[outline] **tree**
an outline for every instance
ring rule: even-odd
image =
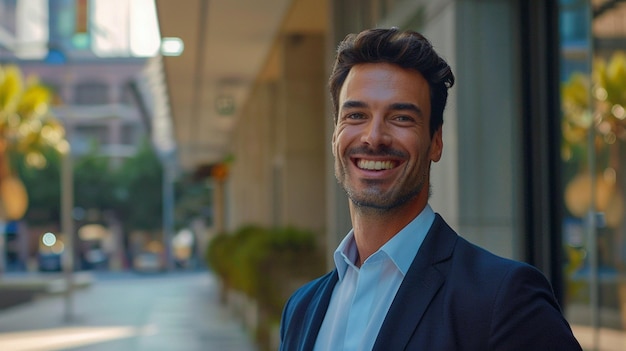
[[[121,185],[117,177],[116,170],[111,168],[109,158],[102,155],[97,144],[93,143],[89,152],[77,159],[74,165],[74,190],[75,198],[74,205],[85,210],[97,210],[101,212],[114,209],[118,206],[119,198],[116,197],[119,194]]]
[[[97,145],[93,145],[89,153],[78,158],[74,163],[74,184],[75,206],[87,211],[94,210],[100,212],[111,211],[121,220],[126,232],[134,230],[153,231],[161,229],[162,223],[162,166],[158,157],[147,141],[141,143],[136,155],[127,159],[117,168],[110,167],[109,158],[100,155]],[[55,150],[49,149],[42,152],[48,161],[44,167],[36,169],[23,162],[24,155],[17,155],[15,163],[19,165],[17,169],[29,192],[30,209],[25,216],[26,221],[32,224],[43,224],[58,223],[59,217],[60,187],[60,156]]]
[[[41,151],[47,161],[45,166],[38,168],[30,166],[24,161],[25,156],[21,154],[14,155],[15,160],[13,162],[16,166],[16,170],[26,189],[28,189],[28,208],[24,216],[24,220],[31,225],[45,225],[53,223],[58,224],[60,219],[60,211],[61,191],[60,186],[61,156],[55,149],[48,148]]]
[[[211,222],[211,214],[212,192],[210,188],[205,180],[197,180],[190,176],[184,176],[176,182],[175,187],[176,206],[175,211],[175,228],[182,228],[186,226],[197,217],[208,218]]]
[[[119,178],[121,186],[120,201],[117,211],[120,214],[125,227],[128,231],[137,230],[153,231],[162,228],[162,219],[163,204],[162,193],[163,171],[161,163],[156,153],[146,139],[140,146],[136,155],[126,160],[119,169]]]
[[[68,152],[68,145],[64,137],[64,130],[60,123],[52,116],[49,109],[51,98],[51,92],[34,77],[24,78],[20,69],[15,65],[0,66],[0,219],[7,220],[14,220],[22,217],[28,206],[28,195],[22,181],[16,175],[17,162],[23,162],[29,166],[41,169],[45,167],[52,151]]]

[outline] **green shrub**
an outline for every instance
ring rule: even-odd
[[[267,229],[259,226],[247,225],[230,234],[224,233],[217,236],[210,242],[207,251],[207,263],[220,278],[226,287],[240,291],[257,301],[259,308],[260,328],[257,332],[257,340],[262,343],[268,339],[271,325],[279,322],[282,309],[287,299],[298,286],[323,274],[326,270],[323,252],[317,246],[314,232],[291,227]]]
[[[224,284],[229,285],[228,280],[228,256],[232,253],[233,249],[231,247],[233,243],[231,236],[226,233],[221,233],[217,235],[210,241],[206,251],[206,261],[208,265],[218,277],[222,280]]]

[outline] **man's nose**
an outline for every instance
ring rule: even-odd
[[[372,118],[367,125],[363,133],[361,140],[364,143],[368,144],[373,147],[377,147],[381,145],[388,146],[391,142],[391,137],[389,129],[384,120],[376,118]]]

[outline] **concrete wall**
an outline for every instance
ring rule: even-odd
[[[324,242],[322,233],[325,227],[325,179],[326,169],[324,161],[325,146],[324,120],[325,116],[325,49],[325,37],[321,34],[298,33],[281,35],[274,49],[278,58],[273,64],[278,65],[278,74],[258,82],[249,98],[236,130],[234,143],[236,159],[233,164],[227,197],[232,200],[228,205],[228,229],[233,230],[242,225],[253,223],[264,225],[293,226],[314,231],[320,235],[320,243]]]
[[[322,233],[325,226],[324,195],[326,169],[324,162],[324,153],[326,140],[324,132],[325,108],[326,95],[324,89],[326,80],[324,61],[325,56],[324,36],[316,34],[289,34],[283,39],[284,57],[284,73],[281,80],[281,96],[284,132],[280,137],[282,144],[279,153],[283,158],[282,181],[284,205],[281,210],[280,224],[295,224]]]
[[[456,56],[458,84],[457,89],[459,190],[459,226],[463,235],[476,243],[504,256],[518,258],[520,229],[519,190],[521,186],[520,173],[521,158],[518,123],[521,117],[519,101],[521,83],[516,52],[518,43],[518,36],[514,1],[492,0],[458,1],[456,15],[457,51]]]
[[[228,205],[226,230],[234,230],[245,224],[255,224],[268,226],[273,224],[274,195],[275,189],[273,182],[275,150],[274,142],[276,133],[276,82],[267,81],[256,85],[241,116],[234,138],[234,153],[235,157],[231,168],[226,197],[230,199]]]

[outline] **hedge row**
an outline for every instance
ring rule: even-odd
[[[292,227],[278,228],[266,228],[249,224],[232,233],[221,233],[210,241],[207,251],[207,263],[220,278],[225,288],[239,291],[256,300],[259,308],[259,328],[256,332],[258,340],[261,344],[266,342],[272,326],[279,322],[282,309],[287,299],[295,289],[304,283],[323,274],[326,270],[323,252],[317,247],[314,233]]]

